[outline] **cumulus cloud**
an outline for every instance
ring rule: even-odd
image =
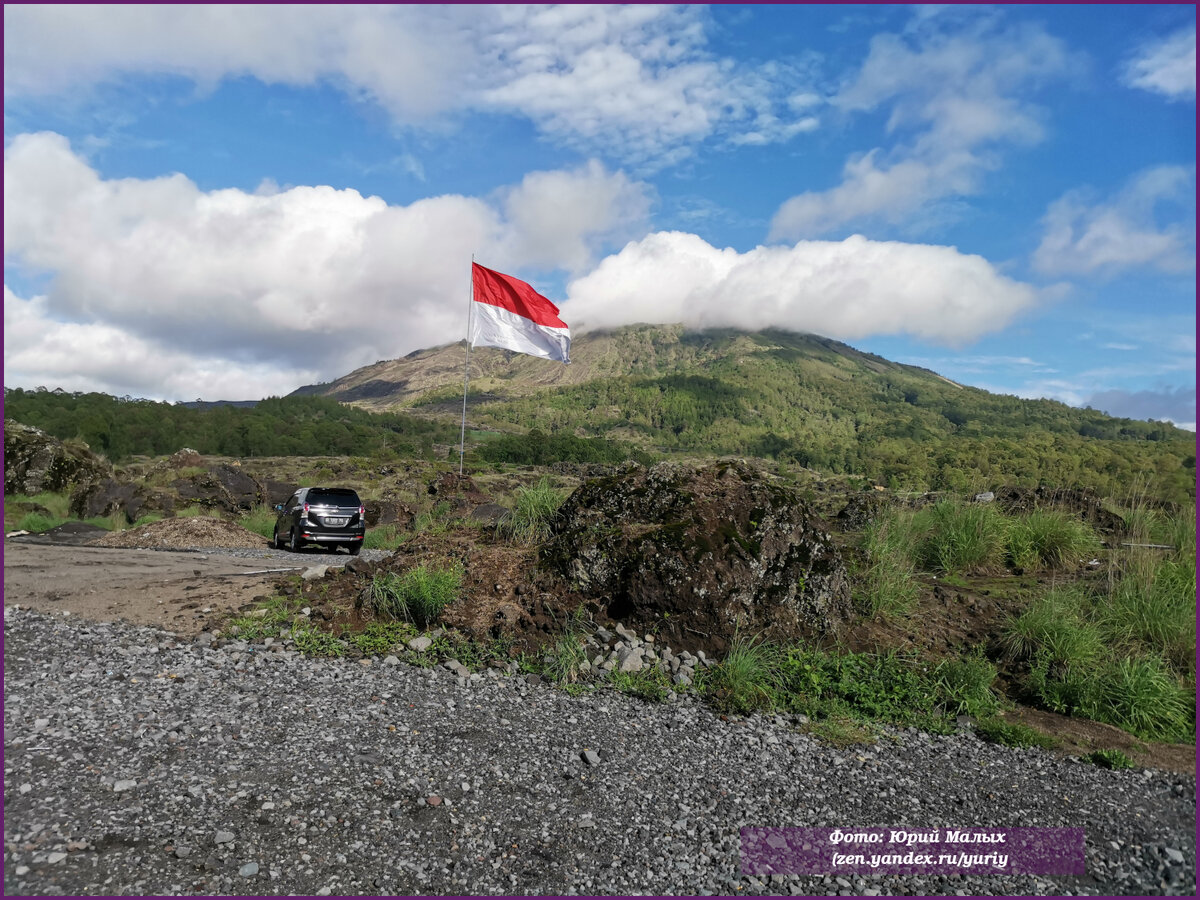
[[[712,136],[755,142],[784,141],[816,126],[817,118],[790,102],[803,95],[801,74],[776,65],[759,70],[714,55],[706,49],[704,10],[685,5],[513,6],[366,5],[322,6],[221,5],[40,6],[34,4],[5,6],[5,88],[8,95],[59,94],[141,73],[176,75],[208,87],[227,77],[250,76],[267,83],[307,85],[326,80],[352,95],[379,104],[403,125],[428,125],[441,118],[473,110],[514,113],[528,118],[547,136],[592,154],[602,152],[648,164],[660,164],[686,155],[694,144]]]
[[[1002,328],[1036,301],[1033,288],[1002,276],[982,257],[962,254],[952,247],[871,241],[857,235],[840,242],[804,241],[792,246],[759,247],[746,253],[713,247],[693,234],[659,231],[633,243],[603,261],[594,271],[570,283],[563,317],[580,329],[612,327],[633,322],[663,323],[682,322],[701,327],[734,327],[756,330],[772,326],[848,339],[885,334],[907,334],[928,340],[957,345]]]
[[[1122,74],[1122,80],[1128,86],[1161,94],[1172,100],[1195,100],[1196,70],[1195,25],[1188,25],[1167,37],[1142,45],[1126,66]]]
[[[1195,246],[1194,213],[1194,170],[1180,166],[1160,166],[1141,172],[1111,198],[1099,199],[1088,189],[1072,190],[1051,204],[1043,218],[1043,238],[1032,259],[1037,270],[1048,275],[1110,275],[1128,268],[1149,267],[1168,272],[1185,272],[1194,266]]]
[[[44,296],[22,300],[21,315],[61,334],[57,347],[92,345],[92,353],[127,369],[124,379],[140,378],[139,394],[158,395],[163,379],[154,358],[171,360],[187,371],[186,359],[213,384],[224,384],[205,360],[228,360],[232,372],[244,373],[242,393],[278,389],[255,371],[333,378],[369,362],[455,339],[465,330],[466,283],[471,255],[510,272],[528,265],[556,268],[583,265],[621,223],[647,206],[643,185],[594,163],[572,172],[533,173],[497,201],[449,194],[403,206],[389,206],[383,200],[325,186],[203,191],[181,173],[154,179],[103,179],[58,134],[40,133],[17,136],[5,153],[4,231],[6,260],[53,276]],[[547,203],[546,189],[560,191],[576,203],[571,212],[554,218],[553,243],[547,246],[535,214]],[[6,346],[6,378],[17,370]]]
[[[851,156],[843,168],[841,183],[826,190],[805,191],[782,203],[771,224],[771,238],[787,240],[830,233],[852,222],[910,223],[915,213],[927,212],[932,204],[977,193],[983,176],[998,165],[999,153],[1007,146],[1037,143],[1043,136],[1040,111],[1026,96],[1033,88],[1074,71],[1079,63],[1061,42],[1032,24],[1000,31],[988,17],[959,32],[945,33],[938,17],[924,19],[903,34],[882,34],[873,38],[867,60],[830,101],[832,107],[848,115],[887,111],[886,135],[898,139],[890,149],[878,147]]]

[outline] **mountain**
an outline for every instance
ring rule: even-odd
[[[696,330],[680,326],[637,325],[579,335],[573,342],[571,367],[488,347],[471,351],[468,420],[472,430],[603,438],[659,453],[755,455],[822,471],[857,475],[896,487],[969,490],[1002,482],[1087,486],[1120,495],[1152,479],[1159,493],[1182,499],[1194,495],[1194,435],[1167,424],[1122,419],[1052,401],[997,395],[953,382],[929,370],[893,362],[825,337],[774,330],[751,333],[728,329]],[[461,341],[366,366],[332,382],[300,388],[296,394],[317,394],[374,411],[404,411],[449,422],[461,414],[465,349]]]

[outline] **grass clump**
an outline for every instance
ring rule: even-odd
[[[858,606],[868,615],[884,614],[893,615],[902,614],[910,610],[918,595],[910,552],[912,517],[893,509],[888,511],[869,525],[863,534],[860,546],[866,558],[865,569],[858,587]]]
[[[625,672],[613,671],[609,676],[614,689],[649,702],[665,702],[672,687],[667,674],[654,667],[636,672]]]
[[[1090,527],[1083,522],[1062,512],[1046,510],[1036,510],[1012,521],[1007,530],[1007,556],[1012,567],[1030,571],[1046,568],[1060,568],[1091,558],[1100,548],[1100,541]]]
[[[702,682],[702,691],[711,704],[718,710],[746,714],[756,711],[773,709],[777,705],[780,685],[782,653],[774,644],[736,635],[724,660],[706,672]]]
[[[513,508],[501,519],[497,527],[499,534],[511,542],[524,544],[535,544],[544,541],[549,535],[551,526],[558,509],[565,499],[565,493],[552,487],[547,478],[542,478],[536,485],[521,487],[515,492]]]
[[[1010,660],[1043,665],[1056,676],[1064,677],[1071,673],[1090,669],[1105,650],[1103,635],[1091,620],[1091,599],[1081,587],[1054,588],[1032,602],[1026,610],[1006,624],[999,640]]]
[[[1133,760],[1120,750],[1112,749],[1101,749],[1092,752],[1083,757],[1084,760],[1102,768],[1117,770],[1134,768],[1135,764]]]
[[[394,550],[400,546],[410,536],[405,532],[401,531],[397,525],[389,524],[368,529],[365,534],[363,546],[367,549]]]
[[[964,714],[979,718],[994,714],[999,706],[999,700],[992,687],[997,675],[997,668],[980,653],[942,661],[933,669],[932,676],[936,686],[938,699],[948,715]]]
[[[921,567],[929,570],[951,573],[984,572],[997,571],[1005,560],[1007,525],[1005,517],[992,506],[985,504],[968,504],[952,500],[943,500],[915,515],[913,525],[916,536],[916,560]]]
[[[389,572],[375,575],[368,590],[369,603],[376,614],[393,620],[410,622],[420,628],[424,628],[437,620],[443,609],[457,597],[461,587],[462,569],[456,566],[448,569],[436,569],[420,566],[402,573]]]
[[[30,512],[21,517],[17,524],[17,530],[22,530],[34,533],[44,532],[57,527],[65,523],[68,519],[50,516],[37,512]]]
[[[306,618],[295,624],[291,630],[290,636],[297,649],[302,653],[309,656],[338,657],[343,655],[346,650],[346,643],[339,637],[326,630],[319,628]]]
[[[586,641],[587,631],[586,613],[581,605],[572,613],[565,624],[563,631],[548,648],[548,660],[544,665],[542,671],[543,675],[558,684],[573,684],[578,681],[584,665],[588,660]]]
[[[240,518],[239,523],[244,528],[265,538],[269,539],[273,537],[275,524],[279,515],[274,508],[265,504],[259,504]]]
[[[343,635],[343,640],[363,653],[371,655],[384,655],[417,633],[411,624],[403,622],[374,622],[368,624],[362,631],[348,635]]]
[[[975,734],[984,741],[1019,748],[1033,748],[1051,749],[1057,745],[1057,741],[1052,737],[1021,723],[1009,723],[998,717],[993,716],[978,720],[975,726]]]

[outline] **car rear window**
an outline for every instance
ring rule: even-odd
[[[351,489],[336,489],[319,488],[310,490],[306,499],[309,504],[324,504],[342,506],[360,506],[361,502],[356,492]]]

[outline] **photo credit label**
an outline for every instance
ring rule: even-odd
[[[1019,828],[976,826],[924,828],[911,826],[822,828],[748,827],[741,830],[742,873],[748,875],[900,874],[990,874],[1085,875],[1084,828]]]

